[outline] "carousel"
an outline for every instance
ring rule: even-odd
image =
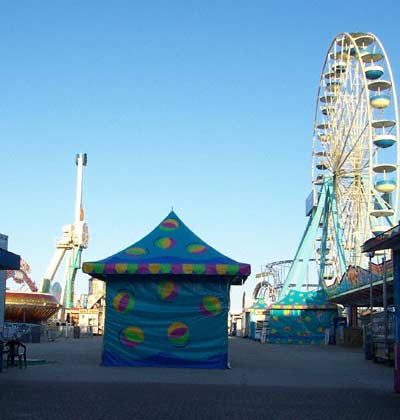
[[[21,265],[19,270],[6,270],[7,288],[5,295],[5,322],[12,322],[35,323],[41,323],[47,320],[57,312],[61,307],[60,303],[55,295],[48,293],[39,293],[36,284],[29,276],[30,270],[28,263],[21,258]],[[10,286],[20,290],[9,290]]]
[[[59,310],[61,306],[56,297],[50,294],[28,292],[6,291],[5,304],[5,321],[9,322],[40,323],[46,321]]]

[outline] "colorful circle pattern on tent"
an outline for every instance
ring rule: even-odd
[[[144,334],[141,328],[140,328],[136,326],[130,326],[120,331],[120,342],[124,344],[125,346],[130,347],[138,347],[144,340]]]
[[[199,244],[189,244],[186,249],[191,254],[199,255],[197,254],[203,254],[207,251],[207,247],[205,245]]]
[[[169,341],[175,346],[178,347],[183,347],[187,345],[189,341],[190,336],[189,334],[189,330],[188,326],[184,323],[180,322],[175,322],[170,325],[167,332]]]
[[[142,256],[148,254],[148,250],[144,248],[140,247],[132,247],[125,250],[125,254],[129,256],[137,257]]]
[[[174,300],[178,294],[179,290],[179,287],[177,283],[172,281],[162,281],[158,286],[157,290],[159,299],[164,302],[170,302]]]
[[[115,296],[113,300],[113,306],[116,311],[124,314],[129,312],[133,310],[135,302],[135,300],[134,296],[131,292],[124,290],[120,290]]]
[[[202,300],[200,304],[200,311],[201,311],[203,315],[210,317],[215,316],[221,313],[222,309],[222,305],[220,299],[215,296],[207,296],[202,299]]]
[[[155,242],[155,246],[162,249],[171,249],[171,248],[175,247],[176,243],[175,239],[167,237],[162,237],[164,238],[158,238]]]
[[[160,224],[160,229],[164,231],[171,231],[175,230],[179,227],[179,223],[176,219],[170,218],[166,219]]]

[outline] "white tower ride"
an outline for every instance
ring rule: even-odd
[[[65,274],[65,282],[62,295],[62,303],[64,308],[69,308],[73,307],[74,297],[74,284],[77,271],[81,266],[81,258],[82,250],[88,247],[88,227],[84,220],[84,215],[82,203],[82,193],[83,167],[87,165],[87,157],[86,153],[76,154],[77,176],[76,198],[75,209],[75,220],[74,224],[67,225],[63,226],[63,232],[62,236],[57,242],[55,252],[45,274],[42,285],[42,293],[50,293],[51,288],[51,284],[60,265],[65,255],[68,254],[68,265]]]

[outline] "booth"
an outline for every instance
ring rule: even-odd
[[[242,285],[250,273],[250,265],[236,262],[220,253],[196,236],[179,218],[175,213],[171,212],[154,230],[141,240],[113,255],[100,261],[83,263],[83,272],[106,281],[106,311],[102,365],[107,366],[156,366],[177,367],[228,368],[228,318],[230,285]]]
[[[263,330],[268,326],[269,313],[268,304],[262,296],[254,302],[248,309],[249,315],[250,313],[249,320],[249,338],[256,340],[261,340]]]
[[[328,301],[323,289],[317,291],[301,292],[296,290],[292,290],[284,298],[270,306],[270,324],[269,335],[267,341],[270,343],[293,344],[324,344],[326,337],[325,330],[331,329],[334,319],[338,317],[338,313],[337,306]]]

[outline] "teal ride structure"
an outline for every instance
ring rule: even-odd
[[[274,307],[284,301],[291,291],[302,293],[311,291],[305,280],[310,266],[315,274],[314,289],[324,291],[334,283],[339,283],[349,267],[368,268],[368,256],[362,253],[361,246],[366,240],[383,232],[397,224],[399,189],[398,106],[394,80],[388,57],[383,45],[375,34],[358,32],[338,34],[332,41],[324,62],[319,84],[316,104],[312,153],[312,192],[306,201],[306,214],[309,219],[292,264],[280,293],[279,300]],[[326,305],[322,301],[319,295],[317,305]]]

